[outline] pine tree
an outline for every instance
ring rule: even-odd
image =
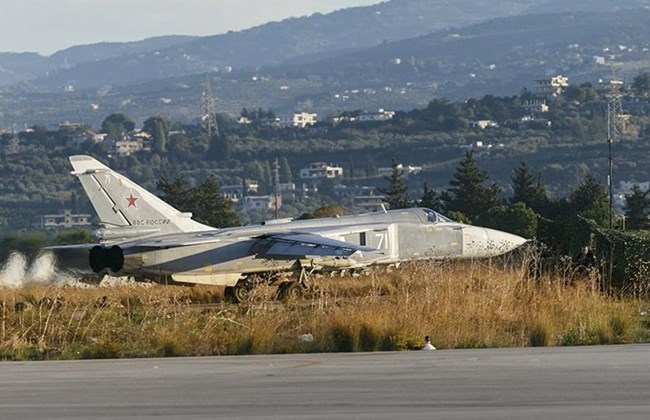
[[[157,185],[158,189],[164,194],[160,196],[164,201],[182,212],[191,212],[194,220],[211,226],[216,228],[236,226],[240,224],[239,216],[234,209],[234,203],[220,195],[218,182],[212,177],[208,177],[197,187],[191,188],[188,181],[183,177],[172,180],[161,177]]]
[[[385,178],[389,185],[385,189],[379,188],[378,189],[381,193],[385,195],[385,200],[391,209],[407,208],[412,207],[412,202],[408,193],[408,188],[403,179],[403,170],[399,169],[399,163],[393,158],[391,167],[392,169],[391,175]]]
[[[439,210],[440,204],[439,198],[436,195],[435,191],[430,188],[429,184],[426,181],[423,185],[423,193],[418,203],[418,206],[435,210]]]
[[[291,168],[288,160],[286,157],[282,157],[279,162],[280,168],[280,179],[285,182],[288,183],[292,182],[293,177],[292,174]]]
[[[165,152],[167,148],[168,135],[171,124],[170,122],[161,117],[150,117],[143,123],[143,130],[152,135],[152,148],[154,152],[159,153]]]
[[[487,213],[488,210],[499,204],[500,187],[495,183],[486,188],[483,184],[489,179],[489,175],[487,171],[481,171],[474,157],[473,151],[469,151],[459,165],[454,175],[454,178],[449,182],[450,186],[447,191],[443,193],[442,198],[445,203],[445,210],[461,213],[472,221],[477,220],[480,215]]]
[[[511,200],[512,204],[519,202],[523,203],[528,207],[538,212],[548,201],[546,188],[542,181],[540,173],[534,171],[527,165],[525,161],[521,160],[519,167],[516,168],[512,177],[513,196]]]
[[[189,193],[191,188],[189,182],[185,177],[181,177],[171,180],[163,176],[161,176],[158,181],[156,187],[163,194],[158,196],[169,205],[181,211],[185,211],[184,209],[190,200]]]
[[[217,228],[237,226],[240,224],[239,216],[234,209],[234,203],[230,200],[223,197],[220,193],[218,183],[214,177],[210,176],[203,181],[200,185],[191,191],[192,198],[191,211],[195,220]]]
[[[214,161],[223,162],[230,160],[232,153],[232,148],[230,140],[227,135],[221,134],[223,135],[213,135],[209,143],[207,155],[207,158]]]
[[[637,75],[633,80],[632,88],[635,94],[639,97],[646,98],[650,96],[650,73],[644,72]]]
[[[573,211],[580,216],[589,219],[602,226],[607,226],[609,218],[609,204],[608,195],[605,186],[594,178],[590,173],[586,173],[583,177],[580,183],[570,194],[570,201]]]
[[[650,226],[649,211],[650,213],[650,190],[643,191],[638,184],[634,184],[631,193],[625,195],[625,220],[626,228],[631,229],[648,229]]]

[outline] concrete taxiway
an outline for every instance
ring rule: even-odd
[[[86,361],[0,362],[0,419],[11,419],[206,418],[291,418],[295,419],[350,418],[360,419],[427,418],[456,419],[551,418],[618,419],[647,418],[650,414],[650,345],[591,347],[458,350],[451,351],[253,356]]]

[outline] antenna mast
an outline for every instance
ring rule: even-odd
[[[219,135],[219,130],[216,117],[216,109],[215,100],[213,96],[211,86],[207,73],[203,85],[203,89],[201,101],[202,103],[202,113],[201,120],[208,135],[208,139],[211,139],[213,135]]]
[[[622,113],[622,95],[621,90],[623,87],[623,82],[619,80],[613,79],[606,83],[602,83],[607,101],[607,132],[608,154],[608,178],[609,200],[609,228],[613,228],[613,165],[612,144],[620,139],[622,132],[621,121]]]
[[[275,220],[279,219],[279,204],[280,196],[279,173],[279,163],[277,157],[274,162],[274,198],[275,216]]]

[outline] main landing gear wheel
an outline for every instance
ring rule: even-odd
[[[282,282],[278,288],[277,295],[277,299],[286,302],[293,302],[298,300],[302,298],[304,290],[303,285],[296,281]]]
[[[226,286],[224,292],[224,297],[226,301],[233,303],[239,303],[244,302],[249,300],[250,294],[250,288],[245,284],[238,284],[232,287]]]

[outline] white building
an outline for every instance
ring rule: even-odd
[[[114,151],[117,155],[124,156],[128,156],[144,149],[143,141],[139,140],[119,140],[115,142],[114,147]]]
[[[244,197],[244,193],[249,194],[251,193],[256,194],[259,189],[259,185],[256,180],[247,178],[241,184],[228,185],[220,187],[220,192],[223,197],[228,199],[234,202],[238,202]]]
[[[357,114],[348,115],[335,117],[332,120],[333,125],[335,126],[342,122],[356,123],[359,122],[381,122],[391,120],[395,115],[395,111],[387,111],[383,109],[380,109],[376,112],[364,112],[357,115]]]
[[[292,125],[295,127],[305,128],[308,125],[312,125],[316,124],[317,120],[317,114],[311,113],[301,112],[303,113],[295,113],[293,116]]]
[[[545,99],[534,99],[525,101],[524,106],[529,112],[534,113],[545,113],[549,111],[549,107]]]
[[[65,210],[59,214],[50,214],[41,216],[41,228],[67,228],[87,226],[91,226],[90,218],[91,214],[73,214],[71,210]]]
[[[359,122],[378,122],[391,120],[395,115],[395,111],[387,111],[383,109],[379,109],[378,112],[361,114],[357,117]]]
[[[402,171],[404,177],[408,178],[410,175],[414,175],[422,171],[423,168],[421,166],[417,166],[409,165],[405,166],[401,163],[397,165],[398,171]],[[392,173],[392,167],[378,167],[378,173],[383,176],[390,176]]]
[[[343,168],[339,166],[332,166],[322,162],[314,162],[307,167],[300,169],[300,178],[303,180],[332,179],[343,177]]]
[[[351,186],[340,184],[334,186],[334,195],[338,198],[353,198],[359,196],[371,196],[375,194],[376,188],[371,186],[359,186],[357,185]]]
[[[537,80],[537,93],[542,96],[552,96],[556,97],[561,95],[565,89],[569,86],[569,81],[568,77],[558,75],[547,79],[543,79]]]
[[[266,195],[264,196],[246,196],[243,201],[243,205],[245,210],[255,210],[259,209],[268,210],[275,208],[276,199],[274,195]],[[280,195],[278,198],[278,208],[281,208],[282,204],[282,198]]]
[[[498,123],[492,120],[478,120],[472,122],[472,126],[479,129],[484,130],[488,128],[497,128],[499,127]]]

